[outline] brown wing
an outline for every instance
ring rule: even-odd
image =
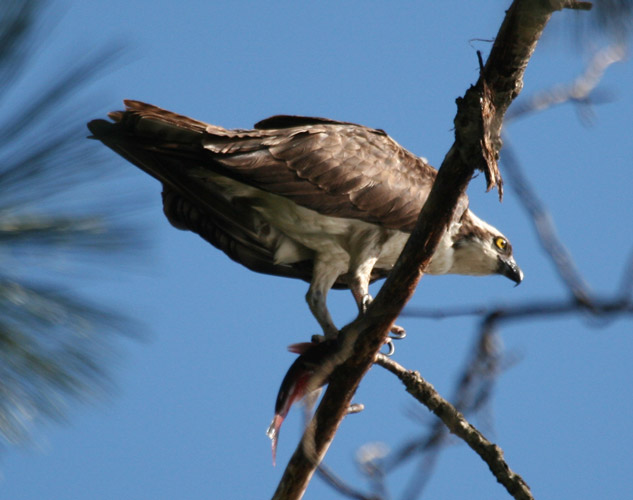
[[[136,101],[126,101],[126,111],[110,113],[113,123],[98,119],[88,124],[93,136],[163,183],[165,215],[177,227],[194,231],[235,260],[255,271],[310,280],[312,273],[311,254],[302,262],[282,265],[273,262],[276,245],[274,232],[246,202],[241,206],[239,200],[229,200],[214,191],[213,184],[204,182],[205,172],[224,175],[248,185],[291,199],[298,204],[326,215],[356,219],[403,231],[412,229],[435,178],[436,171],[423,160],[408,152],[382,131],[353,124],[318,118],[278,116],[259,122],[253,130],[227,130]],[[337,287],[346,287],[346,279],[343,275],[337,283]],[[374,279],[384,276],[387,271],[375,270]]]
[[[180,163],[196,163],[199,178],[200,169],[222,174],[251,186],[291,199],[298,204],[326,215],[364,220],[385,227],[407,231],[412,229],[436,175],[436,170],[398,144],[383,131],[349,123],[317,118],[278,116],[259,122],[253,130],[230,130],[207,124],[136,101],[126,101],[127,111],[110,114],[136,142],[136,151],[114,149],[134,163],[139,164],[130,155],[138,156],[139,148],[156,153],[180,157]],[[157,174],[140,164],[151,176]]]
[[[278,116],[259,122],[255,130],[228,130],[210,126],[202,140],[203,147],[210,152],[224,175],[269,192],[291,199],[298,204],[326,215],[364,220],[384,227],[408,231],[412,229],[435,178],[436,171],[421,159],[408,152],[382,131],[353,124],[316,118]]]

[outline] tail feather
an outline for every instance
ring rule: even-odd
[[[215,134],[226,130],[139,101],[125,100],[126,110],[109,113],[112,122],[100,119],[89,122],[88,126],[93,138],[99,140],[111,149],[162,183],[164,211],[167,218],[177,228],[193,231],[224,252],[233,260],[256,272],[302,279],[309,282],[312,274],[312,262],[307,260],[289,264],[277,264],[274,257],[277,245],[275,230],[262,221],[259,215],[245,206],[224,196],[221,190],[208,183],[200,182],[191,172],[203,165],[212,166],[213,160],[201,144],[208,128]]]

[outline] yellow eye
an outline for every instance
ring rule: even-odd
[[[507,240],[501,237],[496,237],[494,240],[494,244],[496,245],[498,249],[502,250],[506,250],[508,244]]]

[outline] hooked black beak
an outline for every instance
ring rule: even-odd
[[[499,265],[497,270],[498,274],[500,274],[510,279],[516,283],[516,285],[520,284],[523,279],[524,275],[522,271],[518,266],[512,257],[507,258],[499,258]]]

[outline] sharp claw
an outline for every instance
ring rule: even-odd
[[[402,327],[395,325],[391,328],[390,334],[390,338],[396,340],[401,340],[405,338],[406,336],[406,331]]]
[[[353,403],[352,405],[351,403],[347,411],[347,414],[353,414],[358,413],[364,410],[364,405],[361,403]]]
[[[373,300],[371,296],[372,295],[366,294],[362,297],[360,305],[360,310],[361,314],[365,314],[368,307],[371,302]]]
[[[395,346],[392,340],[400,340],[405,338],[406,334],[405,330],[401,327],[394,325],[391,329],[389,336],[386,340],[384,344],[388,346],[388,351],[385,356],[391,357],[395,352]]]
[[[389,338],[385,341],[385,345],[389,346],[388,347],[388,351],[386,354],[386,356],[391,357],[395,352],[395,347],[391,338]]]

